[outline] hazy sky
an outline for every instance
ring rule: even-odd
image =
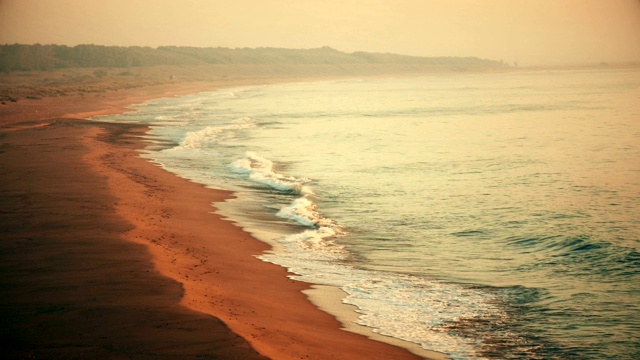
[[[156,46],[167,45],[242,47],[269,47],[310,48],[328,46],[347,52],[356,51],[388,52],[426,56],[475,56],[511,62],[517,61],[522,65],[595,62],[640,61],[640,0],[172,0],[0,0],[0,43],[11,43],[132,45]]]

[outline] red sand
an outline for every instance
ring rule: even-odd
[[[286,270],[254,258],[269,247],[214,213],[210,203],[228,198],[233,194],[208,189],[177,177],[138,157],[137,150],[144,145],[137,136],[146,132],[146,127],[95,123],[80,119],[89,115],[121,112],[130,104],[153,98],[212,88],[213,84],[166,85],[104,94],[88,100],[75,96],[20,101],[0,108],[0,168],[2,172],[0,191],[2,241],[0,245],[0,337],[10,345],[1,351],[14,358],[193,358],[197,357],[250,359],[264,356],[275,359],[404,359],[419,358],[407,350],[344,331],[336,319],[312,305],[301,291],[309,285],[288,279]]]

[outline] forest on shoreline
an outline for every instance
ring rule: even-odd
[[[134,46],[130,47],[93,45],[94,44],[73,46],[59,45],[40,45],[8,44],[0,46],[0,71],[7,73],[14,71],[47,71],[65,68],[116,68],[147,67],[164,65],[175,66],[184,66],[216,64],[260,65],[265,64],[299,65],[382,64],[431,66],[439,68],[445,68],[449,71],[486,70],[508,68],[506,64],[500,61],[482,59],[475,57],[422,57],[382,53],[355,52],[347,53],[328,47],[309,49],[259,48],[209,48],[165,46],[155,48]]]
[[[256,48],[204,48],[167,46],[155,48],[90,45],[67,46],[63,45],[33,45],[14,44],[0,46],[0,106],[23,99],[37,99],[78,94],[83,96],[93,94],[97,96],[105,92],[149,86],[189,82],[262,83],[276,79],[287,79],[292,80],[358,76],[418,75],[423,74],[507,71],[514,69],[501,62],[471,57],[420,57],[403,55],[360,52],[346,53],[327,47],[310,49]]]

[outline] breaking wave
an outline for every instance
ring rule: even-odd
[[[256,126],[256,120],[252,118],[241,118],[233,121],[231,124],[222,126],[208,126],[205,128],[197,131],[187,132],[183,140],[176,149],[205,149],[222,140],[231,138],[235,136],[234,130],[248,129]]]

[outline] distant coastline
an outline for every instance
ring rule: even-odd
[[[0,46],[0,106],[23,99],[33,100],[70,95],[90,96],[141,87],[201,82],[215,83],[232,81],[242,83],[268,83],[274,79],[300,81],[321,78],[424,75],[431,74],[493,72],[559,69],[617,68],[638,67],[638,63],[614,64],[607,63],[557,66],[514,67],[503,61],[490,60],[473,57],[422,57],[383,53],[354,52],[350,53],[342,52],[329,47],[309,49],[255,48],[207,48],[166,46],[157,48],[90,45],[79,45],[71,47],[63,45],[42,45],[6,44]]]
[[[435,69],[446,69],[450,71],[463,71],[467,70],[504,68],[509,67],[505,62],[471,57],[423,57],[384,53],[357,52],[347,53],[328,47],[308,49],[262,48],[235,48],[211,47],[207,48],[178,46],[146,47],[133,46],[127,47],[86,44],[71,47],[64,45],[41,45],[8,44],[0,46],[0,71],[6,72],[17,71],[39,71],[63,68],[114,67],[118,68],[135,67],[143,67],[165,65],[176,66],[218,64],[321,64],[325,65],[366,64],[399,64],[429,66]]]
[[[242,48],[236,49],[220,48],[170,47],[126,47],[91,45],[79,45],[72,47],[61,45],[14,45],[0,45],[0,103],[16,102],[20,99],[36,99],[69,95],[88,95],[140,87],[198,81],[209,82],[227,82],[232,79],[248,81],[252,83],[267,81],[272,78],[298,80],[352,76],[371,76],[500,71],[506,71],[513,68],[503,62],[472,57],[422,57],[362,52],[346,53],[327,47],[312,49]]]

